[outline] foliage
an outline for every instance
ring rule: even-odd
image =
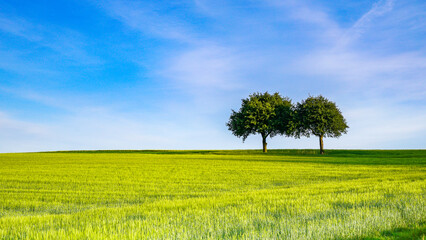
[[[342,135],[342,133],[347,133],[348,126],[341,112],[334,102],[332,102],[320,95],[316,97],[309,97],[301,102],[297,104],[296,108],[297,124],[296,136],[302,135],[308,137],[312,134],[316,136],[334,137],[338,137]]]
[[[295,121],[297,126],[295,132],[295,137],[300,137],[301,135],[309,137],[312,134],[319,137],[320,147],[320,153],[324,155],[323,141],[323,137],[338,137],[347,132],[348,126],[344,117],[334,102],[332,102],[320,95],[316,97],[310,97],[297,104],[295,111]]]
[[[264,155],[259,151],[159,151],[43,153],[0,154],[0,239],[290,239],[361,239],[383,233],[387,235],[400,229],[419,229],[412,234],[421,233],[426,220],[425,193],[426,151],[367,151],[331,150],[324,156],[314,155],[313,150],[271,150],[270,154]]]
[[[277,130],[279,134],[283,135],[288,136],[288,137],[293,135],[297,124],[295,121],[295,114],[293,105],[289,99],[287,98],[283,98],[287,101],[284,101],[282,105],[277,106],[276,111],[276,121],[274,125]]]
[[[246,99],[242,99],[242,105],[238,112],[233,110],[227,125],[229,130],[237,137],[242,137],[243,141],[251,134],[260,134],[262,137],[264,145],[264,152],[266,149],[266,139],[268,136],[272,137],[278,134],[282,134],[291,135],[291,116],[290,114],[292,105],[290,99],[281,97],[277,92],[272,95],[267,92],[263,93],[255,93],[251,95]]]

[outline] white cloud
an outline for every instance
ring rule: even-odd
[[[227,135],[220,129],[213,129],[209,126],[208,119],[193,118],[185,118],[181,115],[175,116],[173,114],[161,117],[160,115],[126,114],[101,110],[88,110],[77,113],[73,113],[63,116],[53,122],[45,123],[37,123],[19,120],[9,116],[4,113],[0,114],[0,152],[43,151],[66,150],[125,149],[213,149],[230,148],[235,139],[229,136],[220,142],[216,140]]]
[[[171,59],[164,73],[167,78],[172,79],[180,84],[189,85],[193,87],[206,87],[227,90],[238,88],[241,83],[238,83],[241,77],[241,69],[244,64],[245,60],[240,58],[240,55],[228,48],[224,48],[215,46],[202,46],[186,51]]]
[[[62,27],[51,26],[47,27],[39,24],[33,23],[25,19],[13,16],[5,16],[0,14],[0,31],[2,31],[25,39],[38,45],[49,49],[56,53],[61,55],[61,59],[71,60],[73,64],[77,64],[94,65],[102,63],[101,59],[88,53],[86,50],[88,48],[86,39],[83,35],[76,31]],[[48,54],[44,55],[48,57]]]
[[[301,22],[304,24],[303,29],[305,30],[310,29],[306,32],[313,32],[317,35],[315,41],[322,40],[324,43],[329,44],[330,39],[335,39],[342,35],[342,30],[336,22],[319,6],[313,6],[305,1],[291,0],[269,0],[265,2],[274,8],[279,8],[282,12],[282,20],[289,22]]]
[[[141,2],[127,1],[113,0],[102,3],[101,6],[110,16],[122,22],[126,26],[146,34],[166,39],[175,40],[192,43],[194,42],[194,37],[192,32],[188,30],[188,26],[177,18],[174,18],[168,15],[163,15],[157,10],[152,8],[150,4]]]
[[[395,28],[384,37],[387,42],[392,41],[392,37],[398,38],[403,25],[396,25],[387,15],[399,14],[400,18],[402,14],[406,14],[403,9],[395,9],[393,0],[387,0],[377,2],[349,28],[345,29],[337,27],[337,23],[330,22],[330,18],[325,16],[321,17],[320,25],[337,35],[328,35],[329,45],[316,47],[306,55],[300,57],[293,62],[294,71],[298,74],[313,78],[317,77],[321,79],[327,78],[328,81],[343,82],[347,88],[356,88],[360,91],[368,91],[372,89],[378,94],[386,93],[395,95],[399,98],[407,100],[411,95],[413,100],[426,97],[423,95],[426,90],[425,78],[426,74],[426,55],[422,49],[409,49],[404,51],[393,49],[385,51],[379,51],[382,42],[367,42],[363,41],[370,36],[381,38],[371,31],[377,25]],[[405,16],[407,24],[411,24],[409,17]],[[316,39],[323,39],[324,35],[320,34]]]
[[[348,134],[338,139],[326,139],[326,148],[391,148],[413,140],[417,141],[412,147],[422,147],[426,133],[424,109],[404,107],[403,101],[424,101],[426,94],[426,56],[423,49],[405,49],[397,51],[391,47],[380,52],[376,48],[381,43],[371,43],[364,40],[372,36],[379,38],[373,31],[382,26],[388,26],[390,30],[385,41],[393,41],[393,36],[398,37],[398,29],[393,29],[396,20],[390,21],[390,15],[396,14],[405,20],[414,18],[401,10],[393,1],[379,1],[350,27],[344,28],[325,10],[311,2],[301,1],[268,1],[274,12],[278,9],[284,13],[269,16],[269,12],[259,12],[253,18],[237,6],[225,6],[231,9],[221,9],[216,2],[199,0],[195,3],[202,12],[209,16],[208,25],[216,29],[196,32],[199,27],[153,3],[116,0],[98,3],[108,15],[141,36],[169,41],[156,59],[148,64],[140,71],[141,77],[154,79],[156,85],[152,89],[163,89],[165,98],[149,93],[152,102],[156,102],[155,110],[139,109],[120,108],[119,103],[102,103],[94,101],[94,93],[78,93],[74,96],[67,95],[63,90],[55,93],[39,92],[35,89],[24,91],[9,91],[11,95],[59,110],[52,122],[31,121],[4,113],[0,115],[0,152],[79,149],[210,149],[261,148],[260,136],[250,136],[244,144],[227,130],[225,124],[231,108],[238,108],[240,101],[252,91],[294,90],[306,97],[313,82],[330,81],[335,95],[353,94],[341,98],[337,103],[342,106],[350,127]],[[72,59],[77,62],[96,63],[96,57],[92,58],[85,50],[87,46],[85,37],[77,32],[60,28],[48,29],[20,18],[6,18],[2,16],[0,20],[0,30],[26,40],[57,53],[65,59]],[[43,66],[23,60],[20,52],[2,51],[0,55],[0,67],[15,71],[39,71],[44,74]],[[268,141],[270,148],[318,148],[318,139],[314,137],[298,139],[276,137]],[[424,23],[414,19],[412,31],[417,31]],[[132,105],[127,97],[128,92],[122,91],[122,103]],[[222,26],[229,18],[233,26]],[[411,12],[415,18],[422,18],[422,14]],[[291,39],[293,33],[297,34],[297,40]],[[135,41],[135,49],[142,43]],[[59,29],[59,36],[54,32]]]
[[[354,41],[367,31],[368,29],[378,17],[389,13],[393,10],[394,2],[393,0],[381,0],[376,2],[368,12],[363,15],[353,24],[351,28],[347,29],[342,35],[338,41],[337,47],[342,47],[349,44]]]
[[[12,118],[4,112],[0,112],[0,131],[5,135],[9,136],[9,137],[16,134],[19,135],[25,134],[37,136],[44,136],[48,134],[49,133],[46,127],[42,125],[20,120],[17,120]]]
[[[39,75],[43,75],[44,77],[49,76],[49,77],[53,76],[57,76],[58,72],[53,69],[53,68],[37,62],[32,61],[28,61],[25,57],[26,53],[21,51],[15,51],[11,49],[5,51],[0,49],[0,68],[9,72],[12,72],[19,75],[26,75],[30,76]]]
[[[399,106],[398,108],[391,105],[383,105],[366,106],[366,107],[352,109],[345,114],[350,126],[348,136],[344,139],[347,141],[341,141],[340,144],[345,147],[352,148],[391,148],[398,145],[405,147],[403,142],[418,139],[422,139],[426,133],[426,113],[425,109],[420,108],[416,109],[408,108]],[[411,144],[410,148],[424,148],[424,142],[418,142],[414,144]]]
[[[426,57],[417,53],[410,53],[396,54],[389,56],[381,56],[365,53],[358,51],[346,50],[342,51],[328,50],[323,51],[313,52],[313,53],[299,60],[297,63],[302,71],[309,70],[309,74],[316,74],[336,76],[337,79],[352,81],[364,81],[379,80],[383,78],[383,75],[388,75],[387,78],[395,79],[395,76],[403,79],[402,73],[404,76],[418,72],[426,72]]]

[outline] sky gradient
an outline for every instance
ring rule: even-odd
[[[244,143],[228,131],[226,125],[232,109],[238,110],[242,99],[254,92],[277,92],[297,102],[309,96],[320,94],[337,103],[349,125],[348,133],[337,139],[325,139],[325,148],[344,149],[426,149],[426,0],[343,1],[267,0],[232,1],[224,0],[140,1],[92,1],[88,0],[28,1],[0,1],[0,152],[91,149],[239,149],[262,148],[260,135],[250,136]],[[268,148],[318,148],[318,138],[295,139],[278,136],[268,140]]]

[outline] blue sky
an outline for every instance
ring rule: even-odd
[[[261,148],[260,136],[251,136],[244,143],[229,132],[225,126],[232,109],[238,109],[242,99],[254,92],[279,92],[297,102],[311,95],[321,94],[338,104],[350,127],[348,134],[338,139],[325,139],[325,148],[387,149],[392,148],[426,148],[426,2],[422,0],[340,1],[268,0],[228,1],[222,0],[134,1],[115,0],[111,1],[72,0],[62,1],[5,1],[0,1],[0,152],[82,149],[214,149]],[[317,138],[292,139],[278,136],[269,140],[268,148],[318,148]]]

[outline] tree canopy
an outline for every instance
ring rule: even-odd
[[[316,97],[309,97],[300,103],[298,103],[295,109],[295,113],[297,126],[295,132],[296,137],[304,136],[308,137],[311,135],[319,136],[320,146],[320,153],[324,154],[323,145],[323,137],[340,137],[343,133],[347,133],[348,125],[340,110],[335,103],[320,95]]]
[[[242,100],[242,105],[238,112],[233,110],[229,120],[227,124],[228,128],[235,136],[240,137],[245,141],[248,136],[252,134],[259,134],[262,136],[263,152],[267,152],[267,144],[266,140],[267,136],[272,137],[278,134],[284,134],[288,136],[292,133],[292,121],[291,117],[292,105],[291,100],[286,97],[284,98],[277,93],[272,94],[266,93],[254,93],[247,98]]]
[[[310,137],[311,134],[319,137],[320,145],[320,153],[324,155],[323,140],[324,137],[340,137],[343,133],[347,133],[348,125],[340,110],[335,103],[320,95],[316,97],[311,96],[297,104],[293,105],[288,97],[283,97],[278,93],[270,94],[266,92],[264,93],[254,93],[247,98],[242,100],[241,108],[237,111],[233,110],[227,125],[229,130],[236,136],[242,138],[244,142],[249,135],[259,134],[262,136],[263,152],[267,152],[267,137],[273,137],[277,135],[293,136],[299,138],[302,136]]]

